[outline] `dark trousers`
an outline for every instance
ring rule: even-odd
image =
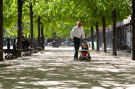
[[[74,52],[75,50],[74,55],[74,59],[77,58],[78,60],[78,52],[80,44],[80,39],[75,37],[74,38]]]

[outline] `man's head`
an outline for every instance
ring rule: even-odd
[[[24,39],[24,36],[22,36],[22,39]]]
[[[81,27],[82,23],[81,21],[78,21],[77,24],[79,28]]]

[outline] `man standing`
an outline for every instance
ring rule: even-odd
[[[80,39],[82,35],[83,40],[85,37],[84,30],[82,26],[81,28],[82,23],[83,22],[79,21],[77,22],[77,26],[74,26],[70,34],[72,41],[73,43],[74,41],[74,49],[75,51],[74,56],[74,60],[78,60],[78,52],[80,44]]]

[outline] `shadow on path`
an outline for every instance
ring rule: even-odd
[[[130,57],[126,57],[122,56],[116,57],[108,53],[106,54],[102,52],[98,52],[94,51],[91,52],[92,60],[91,62],[87,62],[75,61],[73,59],[73,50],[56,50],[52,48],[51,50],[47,49],[31,56],[30,56],[19,58],[15,60],[9,61],[5,61],[10,64],[9,66],[3,65],[0,69],[0,88],[5,89],[19,89],[17,88],[24,89],[75,89],[124,89],[133,88],[134,89],[135,85],[135,66],[135,62],[130,59]],[[2,64],[1,62],[0,67]]]

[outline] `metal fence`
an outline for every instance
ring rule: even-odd
[[[131,23],[118,27],[117,28],[117,49],[123,50],[127,50],[131,51],[131,31],[132,27]]]
[[[128,50],[126,51],[131,52],[131,32],[132,26],[130,22],[129,24],[128,24],[121,26],[117,27],[117,50]],[[107,48],[108,48],[112,49],[113,45],[113,39],[112,41],[113,33],[113,29],[109,29],[107,30],[106,31],[106,42]],[[102,39],[103,37],[102,32],[99,32],[99,46],[101,49],[102,45]],[[94,38],[96,38],[96,34],[94,34]],[[96,39],[93,40],[96,41]]]

